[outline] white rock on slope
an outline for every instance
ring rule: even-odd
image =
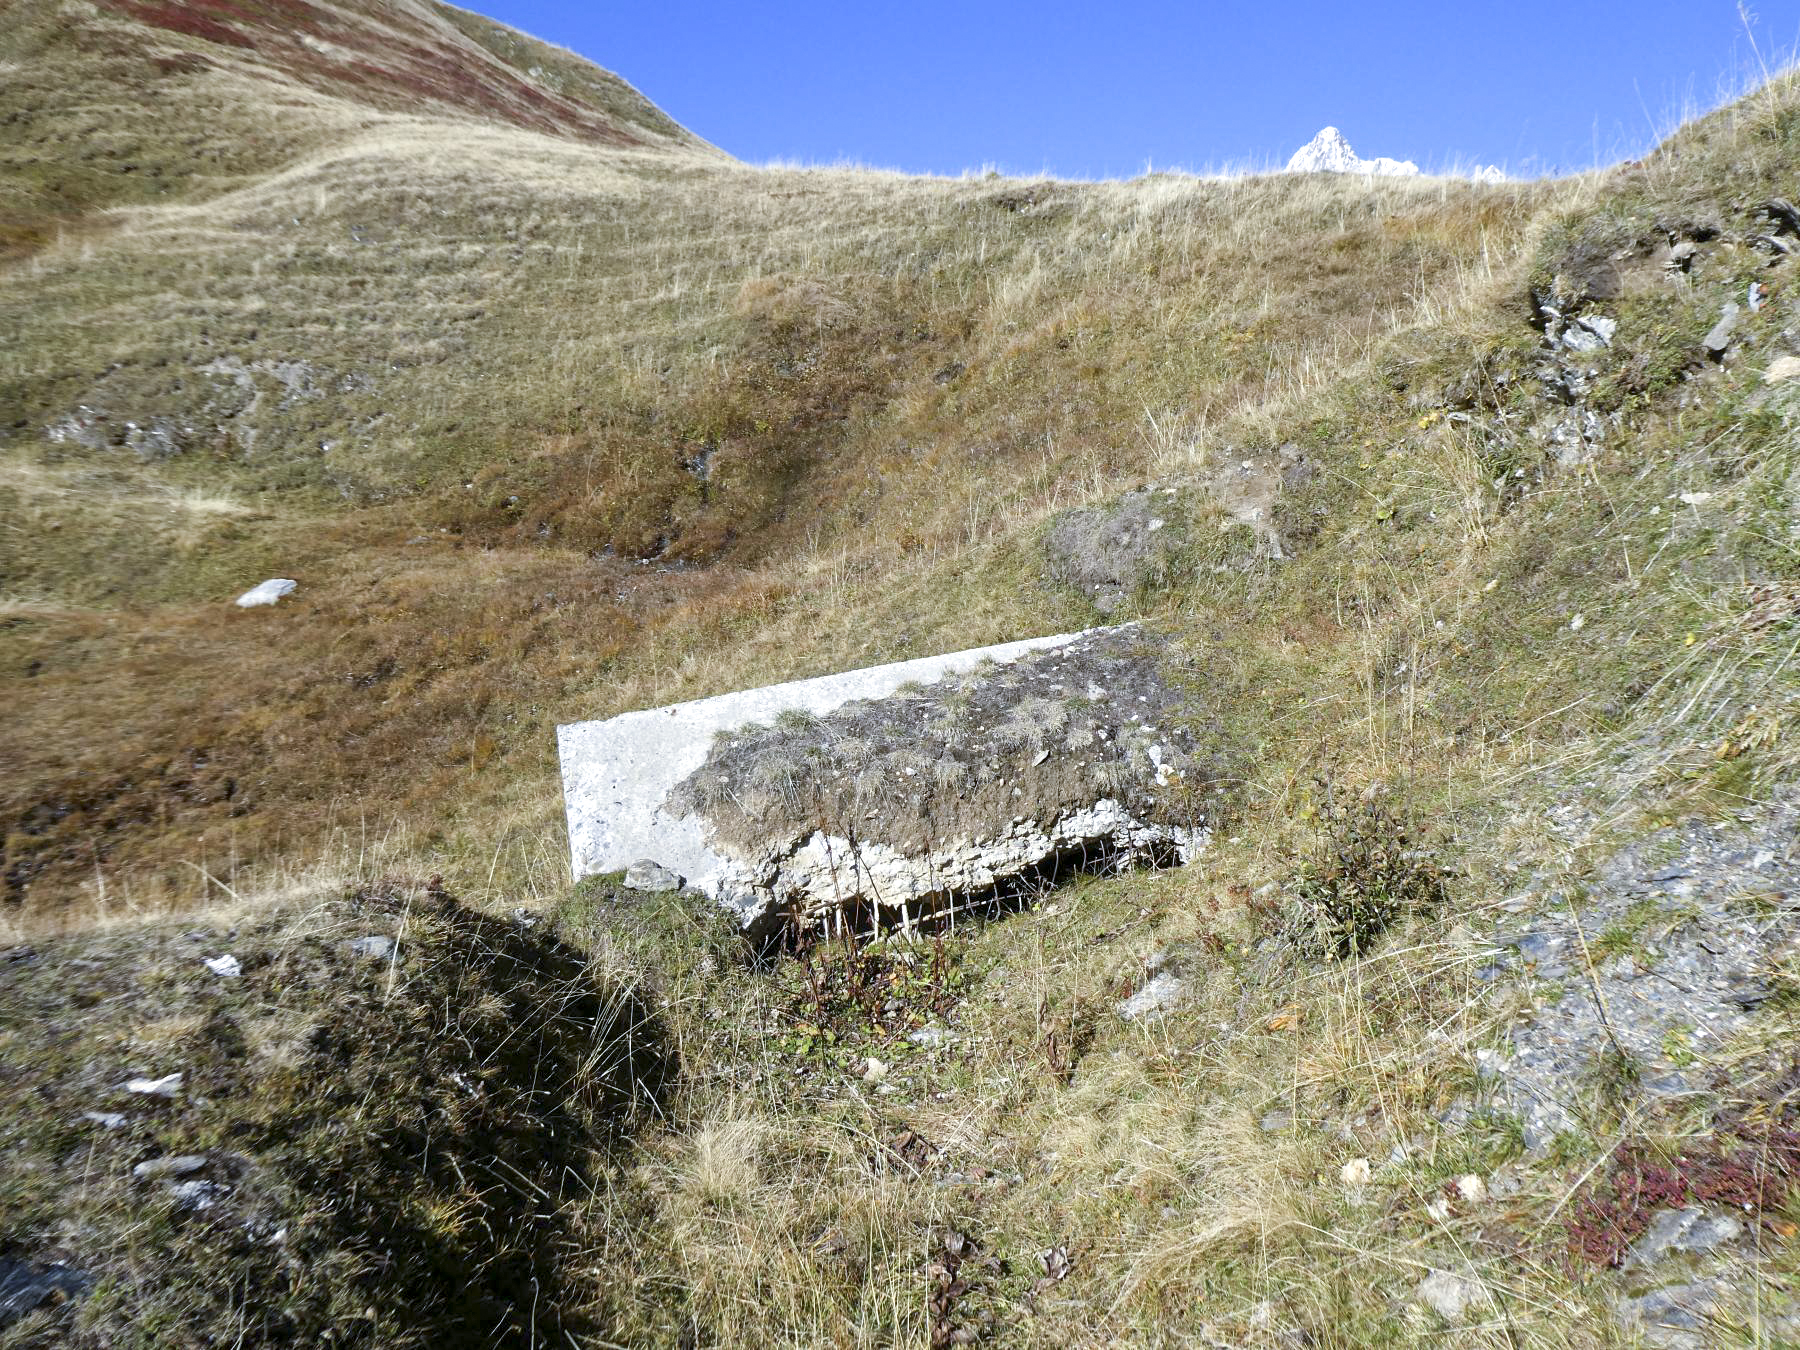
[[[239,607],[246,608],[272,605],[297,589],[297,583],[293,579],[273,578],[264,581],[238,597],[234,603]]]

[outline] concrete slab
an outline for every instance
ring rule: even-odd
[[[708,847],[700,821],[664,810],[670,791],[704,764],[716,734],[752,723],[767,723],[790,709],[822,716],[853,700],[883,698],[911,682],[926,683],[972,670],[983,661],[1007,664],[1029,653],[1062,647],[1089,634],[1077,632],[990,646],[754,689],[557,728],[572,870],[575,879],[622,870],[641,859],[652,859],[681,874],[691,884],[718,898],[725,862]]]

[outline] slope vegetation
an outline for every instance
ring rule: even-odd
[[[1795,1334],[1797,924],[1791,820],[1800,570],[1796,563],[1800,89],[1784,75],[1616,171],[1528,185],[1296,176],[1087,184],[743,167],[672,127],[613,79],[469,16],[425,6],[320,6],[289,25],[248,1],[181,8],[31,9],[7,41],[9,263],[0,278],[0,744],[7,929],[39,946],[228,899],[279,913],[407,872],[556,932],[658,1008],[679,1079],[608,1185],[558,1193],[552,1224],[572,1270],[609,1269],[605,1291],[569,1278],[584,1324],[629,1344],[1631,1344],[1779,1343]],[[1203,672],[1196,715],[1240,769],[1205,802],[1216,840],[1204,861],[1167,874],[1087,878],[1014,913],[925,939],[852,935],[759,967],[690,901],[566,883],[549,725],[758,683],[1063,629],[1101,617],[1143,619]],[[58,997],[79,1008],[91,978],[69,976],[4,1029],[32,1048]],[[30,1257],[68,1252],[76,1230],[37,1199]],[[230,598],[267,575],[301,583],[279,607],[237,612]],[[60,1314],[101,1335],[116,1302]]]
[[[468,841],[467,864],[486,878],[495,841],[539,839],[555,820],[544,722],[1053,627],[1072,618],[1069,598],[1028,581],[1031,530],[1050,510],[1185,462],[1239,418],[1267,436],[1273,411],[1364,362],[1389,333],[1463,297],[1521,245],[1542,197],[1575,188],[1162,179],[1104,185],[918,180],[868,172],[746,170],[674,134],[645,146],[597,145],[499,122],[375,110],[365,85],[323,91],[250,49],[188,36],[175,43],[214,64],[149,87],[86,51],[123,22],[110,10],[69,34],[46,18],[67,68],[26,59],[81,117],[42,118],[39,163],[88,162],[102,120],[178,161],[179,201],[85,213],[69,236],[12,266],[4,295],[5,586],[27,683],[8,727],[9,894],[56,870],[80,888],[117,863],[142,884],[185,875],[196,849],[291,857],[385,800],[395,821]],[[221,614],[221,604],[263,575],[295,575],[302,599],[277,616]],[[115,105],[141,87],[167,126]],[[130,40],[139,61],[170,39],[162,28]],[[478,831],[445,824],[481,803]]]
[[[306,148],[368,123],[369,113],[422,115],[470,124],[496,123],[601,146],[699,148],[698,142],[622,81],[570,55],[472,14],[425,0],[342,6],[299,0],[108,0],[99,4],[30,3],[14,7],[4,49],[8,78],[0,102],[9,132],[2,147],[0,259],[33,251],[98,207],[205,195],[246,174],[275,169]]]

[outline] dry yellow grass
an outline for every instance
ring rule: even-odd
[[[1467,269],[1518,254],[1542,205],[1590,188],[1277,179],[1061,184],[916,179],[865,170],[755,170],[673,150],[613,152],[521,132],[391,115],[339,132],[311,94],[295,112],[316,149],[201,203],[123,208],[108,235],[41,248],[10,277],[4,386],[48,425],[84,406],[143,423],[167,414],[191,427],[190,451],[153,465],[64,439],[53,457],[27,449],[6,527],[19,541],[4,585],[14,596],[99,605],[109,630],[133,627],[139,603],[162,602],[160,625],[195,623],[217,642],[205,666],[139,684],[153,734],[123,772],[177,752],[167,731],[192,720],[212,678],[241,688],[251,666],[342,652],[341,619],[371,576],[409,578],[381,623],[395,650],[444,640],[419,633],[491,568],[516,579],[491,624],[517,625],[523,573],[546,594],[599,596],[591,549],[711,562],[707,571],[611,580],[638,632],[626,643],[591,641],[604,610],[541,626],[525,662],[437,704],[467,747],[497,742],[510,794],[553,795],[542,746],[519,746],[500,724],[588,716],[799,674],[1017,635],[1065,621],[1066,602],[1035,592],[1019,570],[1034,529],[1052,511],[1192,462],[1201,443],[1265,435],[1328,383],[1363,370],[1384,334],[1417,321],[1418,286],[1466,290]],[[245,626],[214,625],[204,612],[262,575],[300,575],[308,597],[332,597],[327,630],[295,614],[279,656]],[[82,692],[106,667],[92,634],[43,625],[31,637],[85,655],[73,679],[34,686],[24,716],[41,728],[65,699],[75,720],[141,721],[115,697]],[[374,710],[354,674],[326,699],[328,739],[262,731],[280,703],[235,726],[265,766],[284,744],[313,761]],[[331,808],[276,769],[265,807],[291,845]],[[449,803],[411,785],[417,754],[386,757],[355,809],[408,797],[436,817]],[[704,450],[715,466],[705,493],[678,462]],[[255,505],[251,516],[194,509],[213,496]],[[38,776],[17,786],[26,808],[56,786]],[[528,663],[552,682],[524,702]],[[433,540],[481,552],[466,565]],[[161,851],[179,856],[193,836],[182,830]],[[220,94],[250,100],[244,76]],[[68,372],[109,367],[98,384]]]
[[[0,795],[9,888],[0,941],[140,922],[166,907],[250,916],[385,874],[441,875],[474,902],[553,915],[615,983],[656,1000],[684,1080],[630,1173],[573,1205],[605,1258],[633,1344],[924,1344],[948,1316],[1020,1345],[1373,1343],[1606,1344],[1608,1289],[1565,1266],[1557,1217],[1578,1175],[1535,1174],[1503,1205],[1431,1216],[1444,1182],[1512,1159],[1506,1131],[1436,1125],[1515,1008],[1473,977],[1490,908],[1523,871],[1573,879],[1646,816],[1756,801],[1793,772],[1794,653],[1748,621],[1747,579],[1791,575],[1792,395],[1759,391],[1748,366],[1617,393],[1621,434],[1587,464],[1561,470],[1455,415],[1447,390],[1476,368],[1520,376],[1490,412],[1534,418],[1526,281],[1575,235],[1778,186],[1797,161],[1791,79],[1681,134],[1639,168],[1536,184],[1158,176],[1113,184],[917,178],[856,168],[748,167],[678,139],[627,149],[271,80],[260,57],[212,51],[140,139],[176,188],[57,206],[15,172],[4,207],[28,222],[0,279],[0,427],[9,427],[0,484]],[[1150,479],[1193,481],[1243,449],[1299,442],[1322,476],[1317,537],[1278,567],[1224,513],[1190,574],[1134,611],[1207,655],[1212,698],[1247,760],[1210,863],[1177,875],[1090,880],[1017,917],[957,934],[949,1045],[923,1050],[857,1028],[829,1052],[790,1043],[811,1015],[795,968],[744,970],[701,915],[611,907],[566,885],[550,725],[759,683],[1070,627],[1093,615],[1046,581],[1038,536],[1050,516]],[[1365,961],[1316,968],[1266,964],[1251,898],[1310,845],[1319,774],[1411,804],[1463,868],[1454,913],[1415,923]],[[147,76],[79,83],[94,53],[47,37],[49,19],[13,37],[34,77],[0,100],[75,86],[40,128],[50,156],[148,107]],[[1193,1005],[1151,1028],[1122,1025],[1110,1009],[1163,948],[1205,951]],[[1628,352],[1663,370],[1713,297],[1658,281],[1621,325]],[[1426,1269],[1472,1270],[1496,1296],[1491,1311],[1452,1333],[1410,1301]],[[929,1311],[952,1233],[973,1251],[955,1316]],[[116,441],[161,417],[180,423],[182,452],[156,459]],[[235,612],[228,600],[273,574],[302,582],[275,610]],[[117,10],[63,9],[90,38],[126,30]],[[1559,838],[1541,828],[1550,803],[1582,806],[1587,824]],[[1523,495],[1495,486],[1518,462],[1535,474]],[[1347,1189],[1339,1169],[1365,1156],[1373,1179]],[[1699,486],[1712,514],[1667,506]],[[1276,1109],[1321,1128],[1264,1129]],[[105,414],[89,444],[67,418]],[[1773,306],[1755,338],[1781,341]]]

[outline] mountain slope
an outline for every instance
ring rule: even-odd
[[[417,797],[419,822],[524,793],[536,838],[555,795],[542,720],[1060,627],[1073,615],[1055,592],[948,582],[964,555],[1011,556],[1046,510],[1183,460],[1200,429],[1260,420],[1470,287],[1524,241],[1541,200],[1587,189],[1166,179],[1103,185],[924,180],[861,172],[748,170],[686,141],[598,145],[423,101],[402,114],[313,88],[317,57],[205,43],[208,65],[148,94],[162,121],[110,103],[136,87],[120,65],[172,40],[109,9],[87,27],[20,30],[58,58],[28,65],[61,88],[73,129],[32,114],[31,166],[5,179],[32,191],[43,165],[126,164],[160,154],[179,200],[76,215],[68,236],[11,267],[0,302],[0,431],[6,439],[4,586],[46,644],[7,740],[21,765],[7,797],[15,827],[8,863],[16,889],[54,860],[85,887],[96,823],[106,820],[103,866],[122,848],[179,886],[197,837],[328,839],[343,770],[389,801]],[[217,605],[268,574],[296,575],[306,587],[278,649],[253,624],[216,624]],[[859,569],[935,598],[871,643],[840,591]],[[831,644],[771,645],[737,616],[825,610],[847,621]],[[359,28],[427,25],[430,11],[368,6]],[[128,649],[153,666],[121,688],[109,668]],[[471,584],[497,608],[466,629]],[[101,126],[142,141],[114,154]],[[334,675],[290,682],[322,659]],[[371,606],[373,577],[395,591]]]
[[[32,1100],[75,1101],[96,962],[166,908],[221,948],[360,885],[391,910],[449,887],[524,927],[547,923],[666,1017],[680,1080],[630,1162],[552,1200],[567,1309],[620,1343],[1414,1344],[1625,1345],[1643,1329],[1778,1344],[1795,1329],[1797,930],[1790,799],[1796,766],[1800,315],[1790,275],[1800,238],[1800,86],[1787,75],[1682,130],[1642,162],[1568,181],[1520,184],[1287,177],[1079,184],[745,168],[634,113],[546,125],[506,70],[482,96],[383,82],[359,102],[281,38],[254,50],[222,37],[158,99],[119,103],[129,50],[161,50],[169,30],[109,9],[77,44],[26,23],[70,90],[9,163],[5,191],[67,216],[0,274],[0,794],[8,939],[53,953],[32,981],[35,1012],[0,1025],[30,1051]],[[1204,805],[1217,833],[1203,862],[1167,874],[1092,877],[932,940],[845,938],[759,967],[687,899],[567,884],[550,726],[759,683],[1100,621],[1141,619],[1193,664],[1197,718],[1238,769]],[[80,1152],[64,1111],[47,1109],[22,1136],[36,1256],[73,1241],[44,1179]],[[425,9],[336,7],[332,23],[393,36],[392,72],[443,26]],[[560,99],[603,80],[498,36],[500,55]],[[103,151],[129,124],[177,187],[149,195]],[[180,1024],[125,1036],[147,1072],[180,1054]],[[267,575],[301,583],[278,607],[240,613],[231,597]],[[1152,978],[1179,992],[1148,1022],[1116,1011]],[[126,981],[135,990],[203,979],[174,955]],[[461,1238],[450,1187],[418,1230]],[[214,1148],[172,1117],[157,1149]],[[132,1302],[115,1288],[90,1316],[99,1336]]]
[[[195,3],[121,0],[79,7],[32,0],[13,7],[0,52],[8,76],[0,95],[0,261],[28,254],[101,207],[208,195],[370,125],[371,114],[433,117],[515,127],[601,147],[708,150],[616,76],[474,14],[421,0],[339,6],[299,0],[201,0]]]

